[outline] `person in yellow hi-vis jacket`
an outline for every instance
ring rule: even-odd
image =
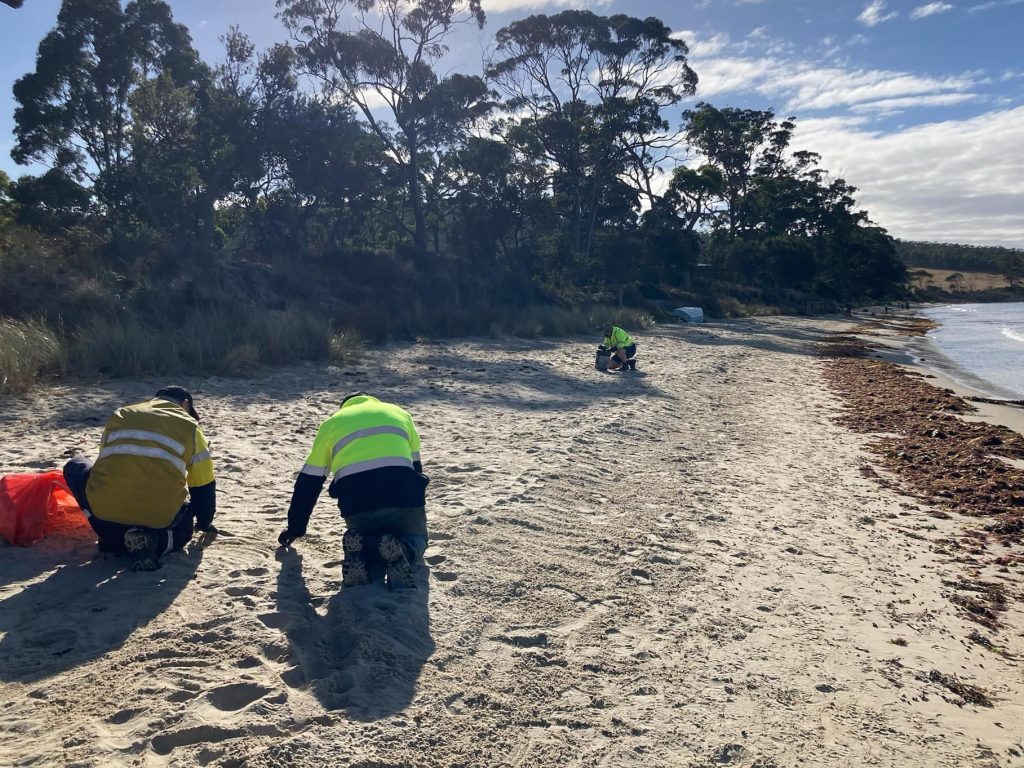
[[[160,389],[151,400],[118,409],[106,423],[95,464],[83,456],[74,458],[64,466],[64,478],[99,539],[100,550],[131,555],[130,570],[156,570],[163,555],[180,549],[191,540],[195,529],[201,532],[200,547],[209,544],[218,534],[213,522],[216,510],[216,497],[214,468],[206,438],[200,430],[191,392],[181,387],[171,386]]]
[[[339,410],[320,425],[310,452],[296,480],[288,512],[288,526],[277,538],[281,546],[288,547],[298,538],[305,535],[310,517],[327,476],[334,475],[329,487],[329,495],[337,500],[346,528],[343,538],[343,583],[345,587],[365,585],[379,576],[394,588],[415,588],[414,568],[426,549],[428,536],[425,506],[425,490],[430,480],[422,472],[419,437],[411,415],[400,407],[360,392],[345,397]]]
[[[603,330],[604,338],[601,344],[611,352],[611,363],[608,370],[636,370],[636,344],[630,335],[624,330],[609,323],[604,326]]]

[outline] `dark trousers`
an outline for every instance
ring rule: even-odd
[[[125,553],[124,535],[126,531],[138,527],[143,527],[103,520],[93,514],[86,495],[86,487],[93,464],[89,459],[80,456],[70,460],[63,468],[64,478],[72,494],[81,508],[86,513],[88,521],[98,537],[101,551]],[[161,555],[182,549],[192,538],[194,527],[194,520],[186,503],[178,513],[170,526],[162,529],[149,528],[160,536],[158,552]]]
[[[376,543],[382,535],[389,534],[394,535],[398,539],[405,551],[407,558],[414,563],[425,553],[428,542],[425,507],[395,507],[364,511],[344,518],[347,530],[362,534],[370,544],[368,548],[371,553],[376,552]]]
[[[611,351],[622,363],[624,363],[636,355],[637,348],[635,344],[632,344],[624,348],[613,347]]]

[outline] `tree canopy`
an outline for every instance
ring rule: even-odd
[[[456,26],[484,26],[481,0],[277,0],[278,16],[292,41],[260,52],[240,28],[225,30],[220,61],[203,62],[165,0],[64,0],[55,27],[40,43],[35,68],[15,83],[16,162],[45,166],[41,175],[0,180],[0,228],[27,244],[16,258],[41,260],[32,280],[59,274],[105,295],[104,306],[128,308],[134,298],[178,290],[180,302],[227,295],[272,307],[298,302],[340,318],[357,306],[360,318],[383,318],[385,295],[409,306],[464,307],[597,298],[643,301],[643,297],[733,285],[760,291],[766,302],[797,294],[837,301],[902,292],[907,275],[892,239],[857,206],[854,188],[825,171],[813,150],[791,146],[797,121],[771,112],[693,102],[698,82],[686,43],[660,20],[579,10],[528,16],[498,29],[480,75],[448,71],[444,60]],[[255,265],[272,276],[265,287],[235,291],[237,270]],[[54,300],[53,313],[86,300]]]

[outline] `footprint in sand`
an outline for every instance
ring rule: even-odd
[[[260,591],[254,587],[242,587],[232,586],[226,588],[225,591],[228,596],[236,597],[249,596],[256,596]]]
[[[213,689],[207,694],[207,698],[214,707],[222,711],[237,711],[270,693],[273,689],[254,683],[236,683]]]
[[[648,571],[642,569],[634,568],[630,572],[634,580],[641,584],[648,585],[653,584],[652,579]]]
[[[291,657],[290,647],[285,643],[266,643],[261,647],[261,651],[264,657],[269,661],[279,663],[287,662]]]
[[[504,636],[499,636],[497,639],[509,645],[521,648],[527,648],[544,647],[548,645],[549,639],[545,632],[530,634],[515,634]]]
[[[456,581],[459,577],[457,573],[452,572],[430,571],[436,579],[443,582],[449,582]]]
[[[240,729],[230,729],[207,725],[203,725],[183,729],[154,737],[151,742],[153,750],[160,755],[169,755],[175,748],[204,743],[217,743],[243,735],[244,731]]]
[[[288,622],[288,618],[285,614],[273,612],[258,615],[258,619],[267,627],[273,629],[282,629]]]
[[[107,718],[107,722],[116,725],[122,725],[124,724],[145,710],[140,708],[131,708],[120,710]]]
[[[424,558],[425,562],[432,566],[439,565],[447,560],[446,556],[438,554]]]
[[[304,686],[307,682],[306,676],[301,667],[297,666],[282,672],[280,676],[282,682],[290,688],[296,689]]]

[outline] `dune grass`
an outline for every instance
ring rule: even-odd
[[[579,308],[537,304],[519,308],[492,306],[461,309],[415,302],[398,312],[373,305],[346,306],[335,314],[335,324],[311,311],[228,306],[187,309],[175,314],[158,314],[155,309],[147,314],[92,314],[59,334],[41,320],[23,321],[0,318],[0,392],[27,391],[40,376],[67,374],[85,378],[172,376],[213,374],[240,377],[256,376],[263,368],[309,361],[326,361],[343,366],[359,361],[366,339],[377,341],[468,336],[536,338],[589,335],[597,339],[604,323],[610,322],[635,332],[654,325],[651,314],[635,309],[614,309],[597,305]]]
[[[65,369],[66,359],[64,346],[58,334],[41,320],[19,321],[8,318],[0,318],[0,393],[22,392],[29,390],[41,375],[61,373]]]
[[[81,375],[138,376],[211,373],[234,376],[250,376],[266,365],[279,365],[326,358],[329,347],[328,325],[311,314],[281,310],[201,309],[192,311],[173,321],[156,321],[144,318],[97,316],[73,334],[71,346],[71,369]]]

